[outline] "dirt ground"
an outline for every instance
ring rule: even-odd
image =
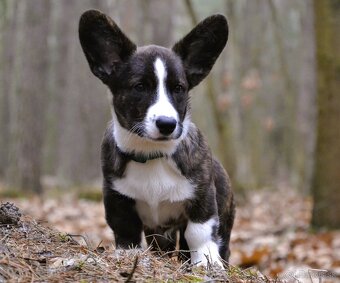
[[[189,266],[165,255],[156,255],[148,251],[132,251],[119,253],[114,250],[112,233],[105,223],[103,207],[102,203],[79,199],[72,194],[64,193],[62,197],[42,199],[36,198],[2,200],[2,204],[9,200],[20,208],[20,212],[24,214],[18,224],[0,224],[0,281],[69,282],[94,282],[99,281],[142,282],[146,280],[150,282],[200,282],[212,280],[223,282],[265,282],[279,278],[288,282],[320,282],[315,280],[322,278],[323,282],[340,282],[340,231],[312,232],[309,227],[312,203],[308,197],[302,197],[291,189],[283,188],[275,191],[264,190],[250,193],[246,198],[238,203],[236,220],[232,234],[230,268],[225,272],[212,266],[208,271]]]

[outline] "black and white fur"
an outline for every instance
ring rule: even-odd
[[[79,25],[79,34],[82,47],[93,73],[107,85],[112,93],[113,118],[105,134],[102,145],[102,168],[104,179],[103,192],[107,222],[114,232],[117,248],[127,249],[141,246],[144,231],[148,244],[157,249],[171,251],[176,249],[177,235],[179,235],[179,249],[189,251],[192,264],[206,265],[210,262],[222,265],[222,260],[228,261],[229,255],[229,241],[234,219],[234,202],[228,176],[218,161],[213,158],[204,138],[190,118],[190,106],[188,92],[206,77],[226,43],[228,35],[228,26],[225,17],[221,15],[214,15],[201,22],[188,34],[170,49],[154,45],[138,47],[128,39],[111,18],[98,11],[90,10],[82,15]],[[181,252],[182,257],[187,255]]]

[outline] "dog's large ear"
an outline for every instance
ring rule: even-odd
[[[85,12],[84,12],[80,19],[79,26],[79,36],[81,45],[90,66],[90,68],[94,75],[101,79],[105,83],[107,83],[108,79],[113,72],[117,71],[118,65],[126,60],[136,49],[136,45],[128,39],[112,19],[104,14],[96,10],[90,10]]]
[[[184,64],[186,74],[190,89],[197,85],[208,75],[216,60],[226,44],[228,37],[228,24],[226,18],[222,15],[213,15],[200,22],[195,28],[182,39],[173,46],[172,50],[180,56]]]

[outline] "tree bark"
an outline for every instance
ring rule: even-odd
[[[318,103],[316,154],[312,189],[314,200],[314,205],[312,219],[313,227],[340,228],[340,148],[339,144],[340,138],[340,128],[339,124],[340,118],[340,52],[340,40],[338,34],[340,27],[340,0],[314,0],[315,23],[316,33],[317,65],[317,105]]]
[[[4,102],[7,109],[8,118],[7,125],[6,151],[7,151],[5,161],[6,162],[5,177],[6,182],[11,188],[18,187],[18,180],[17,176],[18,168],[18,157],[17,159],[20,143],[20,137],[19,139],[20,130],[18,118],[18,114],[21,109],[19,101],[18,88],[20,77],[20,68],[23,63],[23,49],[24,37],[23,28],[25,24],[26,8],[26,2],[14,0],[8,8],[7,26],[5,30],[4,55],[7,59],[5,64],[3,66],[4,82],[3,87],[6,100]]]
[[[87,184],[100,176],[100,143],[105,127],[105,121],[108,121],[109,108],[106,96],[107,88],[102,84],[91,73],[85,58],[79,44],[77,33],[73,32],[78,29],[78,21],[67,21],[63,20],[73,18],[76,13],[80,15],[86,5],[99,10],[105,10],[105,1],[80,1],[58,0],[57,2],[60,6],[59,14],[61,21],[57,36],[58,44],[57,56],[60,58],[55,68],[56,75],[60,83],[58,87],[58,112],[55,118],[57,120],[57,145],[58,149],[57,160],[57,175],[62,187],[66,187],[72,184],[79,186]]]
[[[235,156],[233,153],[231,142],[231,129],[229,125],[225,120],[223,113],[220,113],[217,106],[218,106],[217,97],[215,93],[216,89],[212,74],[205,79],[206,83],[206,92],[211,104],[213,120],[215,121],[217,132],[217,142],[219,159],[227,170],[231,177],[235,175]],[[185,0],[185,5],[191,21],[192,25],[194,26],[198,24],[198,18],[191,0]]]
[[[299,132],[298,139],[298,152],[300,152],[300,157],[298,161],[298,167],[301,177],[301,186],[302,190],[305,194],[310,193],[313,163],[313,157],[315,146],[315,131],[311,130],[315,128],[315,119],[316,88],[316,69],[315,46],[314,17],[313,2],[312,0],[307,0],[302,3],[302,8],[304,12],[302,20],[301,53],[301,68],[299,86],[299,92],[297,102],[297,123]]]
[[[8,164],[8,153],[9,135],[10,137],[9,120],[10,115],[9,108],[9,77],[10,77],[13,58],[12,54],[14,45],[13,43],[14,17],[12,16],[15,9],[16,1],[12,1],[8,4],[7,1],[2,1],[0,4],[0,74],[0,131],[1,135],[0,144],[0,177],[4,177],[6,172],[6,168]],[[8,31],[11,30],[12,32]]]
[[[20,189],[40,193],[42,192],[42,187],[40,179],[42,168],[42,151],[44,132],[46,108],[46,97],[48,92],[47,85],[48,62],[47,43],[49,20],[49,1],[41,0],[37,0],[34,5],[27,3],[25,10],[25,25],[22,27],[25,41],[23,43],[23,63],[20,67],[20,77],[17,90],[18,96],[18,102],[20,109],[17,113],[20,130],[15,138],[19,139],[18,151],[16,156],[17,162],[17,173],[11,176],[17,180],[15,182]]]
[[[291,168],[294,171],[298,170],[298,157],[300,153],[295,151],[295,147],[298,147],[296,132],[296,116],[297,116],[295,96],[296,91],[295,87],[295,83],[291,76],[287,58],[285,51],[285,44],[284,44],[282,31],[279,19],[279,14],[275,5],[275,1],[271,0],[267,0],[272,19],[273,27],[273,33],[278,55],[278,61],[281,74],[284,80],[284,84],[285,88],[282,93],[284,106],[283,115],[282,119],[283,119],[284,130],[282,139],[279,146],[282,153],[281,158],[283,163],[281,166],[284,171],[285,176]],[[300,180],[294,182],[291,177],[290,183],[294,183],[293,186],[299,186]]]

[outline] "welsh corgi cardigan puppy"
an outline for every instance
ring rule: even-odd
[[[125,249],[141,247],[143,234],[147,243],[155,249],[170,252],[179,247],[182,259],[186,256],[191,259],[192,264],[204,265],[216,263],[223,267],[223,261],[228,261],[230,253],[229,247],[230,235],[234,220],[235,206],[228,176],[222,166],[213,156],[202,134],[190,118],[190,101],[188,92],[197,85],[207,76],[225,45],[228,37],[228,23],[223,15],[213,15],[200,22],[195,28],[170,49],[154,45],[138,47],[127,37],[110,17],[96,10],[88,10],[80,17],[79,34],[81,45],[93,74],[99,78],[112,92],[113,118],[106,131],[102,144],[103,196],[107,223],[113,230],[117,249]]]

